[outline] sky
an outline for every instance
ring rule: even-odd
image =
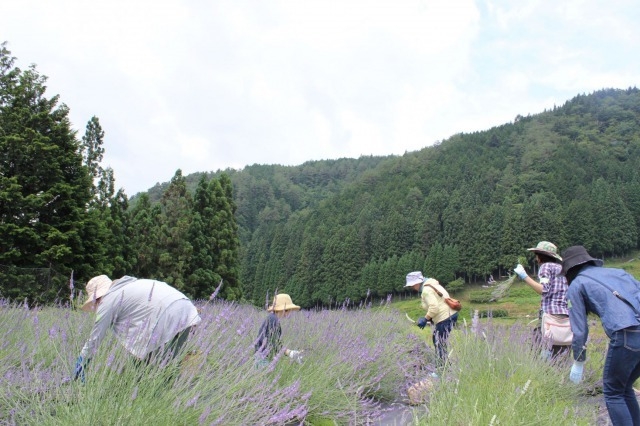
[[[82,0],[24,0],[0,2],[0,43],[5,40],[20,69],[34,63],[41,74],[48,77],[46,97],[57,95],[69,107],[72,124],[80,139],[91,116],[97,116],[105,133],[103,167],[113,168],[117,186],[130,196],[171,179],[179,168],[184,175],[257,164],[300,165],[307,161],[350,157],[400,155],[427,147],[460,133],[480,131],[511,122],[518,115],[536,114],[560,105],[579,94],[588,94],[604,88],[623,89],[640,86],[640,4],[635,0],[492,1],[476,0],[112,0],[99,2]]]

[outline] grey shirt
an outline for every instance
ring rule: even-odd
[[[119,341],[132,355],[142,359],[149,353],[162,346],[188,327],[198,324],[201,320],[196,308],[184,294],[164,282],[125,276],[114,281],[107,294],[102,297],[97,309],[95,322],[89,338],[82,350],[81,355],[86,359],[92,357],[110,327]]]

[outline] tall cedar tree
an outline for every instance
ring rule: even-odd
[[[0,234],[0,264],[24,268],[53,267],[65,276],[73,268],[80,277],[91,272],[84,261],[83,230],[95,226],[84,210],[91,198],[92,185],[90,172],[84,167],[80,146],[70,125],[68,108],[63,104],[58,105],[59,97],[45,98],[46,77],[39,74],[34,65],[24,71],[14,66],[15,60],[4,42],[0,48]],[[42,301],[55,297],[66,282],[14,281],[3,279],[0,283],[4,297],[30,297]]]
[[[192,247],[187,238],[191,220],[192,198],[187,189],[185,180],[180,169],[178,169],[171,181],[160,202],[162,209],[162,213],[160,217],[160,227],[157,244],[159,253],[157,278],[165,281],[180,290],[187,292],[186,277],[192,252]]]

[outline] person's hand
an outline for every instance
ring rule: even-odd
[[[416,324],[420,329],[424,329],[428,322],[426,318],[424,317],[420,317]]]
[[[518,275],[520,279],[524,280],[528,276],[524,268],[521,264],[516,264],[518,265],[514,268],[514,272]]]
[[[576,384],[580,383],[582,381],[584,366],[584,361],[574,361],[570,371],[570,375],[569,377],[572,382]]]
[[[74,373],[74,380],[76,380],[80,379],[83,384],[85,381],[84,365],[84,361],[82,356],[79,356],[76,361],[76,363]]]
[[[289,354],[288,355],[291,360],[295,361],[300,364],[301,364],[303,359],[302,354],[302,352],[297,350],[289,350]]]

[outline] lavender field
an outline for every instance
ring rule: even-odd
[[[301,365],[282,355],[264,368],[255,368],[253,342],[266,313],[248,305],[219,302],[202,306],[202,321],[189,343],[190,355],[180,364],[176,362],[161,369],[137,365],[113,339],[107,338],[87,369],[86,383],[71,380],[75,360],[92,326],[92,316],[64,307],[30,308],[5,303],[0,310],[0,378],[0,425],[298,425],[343,425],[390,424],[441,425],[542,425],[555,424],[596,425],[597,410],[583,394],[600,377],[598,351],[592,351],[585,383],[579,386],[569,383],[567,365],[550,365],[539,359],[526,325],[501,326],[490,321],[462,321],[452,336],[450,362],[444,375],[434,381],[422,404],[407,406],[407,387],[427,377],[432,370],[434,352],[430,340],[430,330],[419,330],[388,303],[368,308],[302,311],[282,320],[284,346],[305,351]],[[410,412],[410,419],[385,413],[391,407]]]

